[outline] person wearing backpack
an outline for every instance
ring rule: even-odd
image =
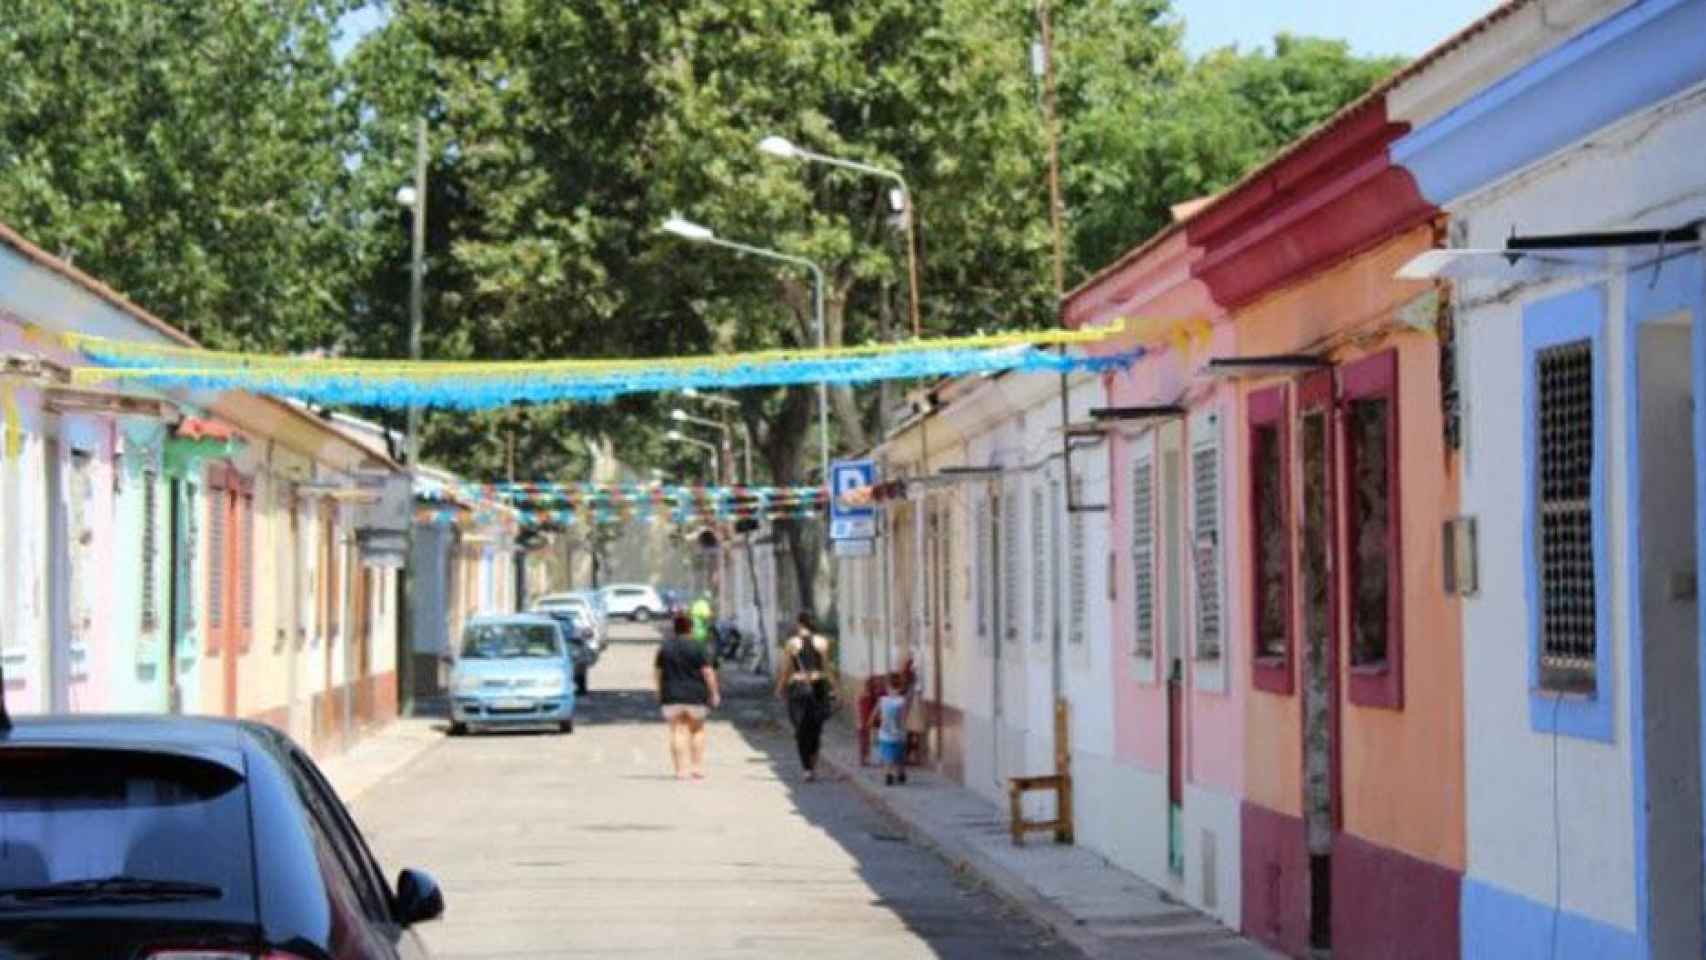
[[[815,766],[821,746],[822,729],[830,713],[836,692],[833,673],[829,668],[830,641],[815,631],[810,612],[802,612],[798,615],[796,630],[786,643],[776,690],[777,697],[785,697],[806,782],[816,780]]]

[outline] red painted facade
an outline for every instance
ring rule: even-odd
[[[1209,287],[1216,301],[1231,309],[1250,303],[1270,291],[1303,278],[1381,240],[1431,218],[1438,211],[1423,199],[1410,172],[1391,164],[1388,146],[1409,129],[1407,124],[1388,121],[1384,99],[1377,96],[1258,171],[1205,208],[1185,224],[1190,242],[1206,252],[1192,272]]]

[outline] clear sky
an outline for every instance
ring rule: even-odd
[[[342,35],[335,43],[334,49],[338,56],[343,57],[362,36],[379,26],[385,15],[384,10],[378,5],[371,3],[345,14],[338,24]]]
[[[1274,34],[1281,32],[1347,38],[1355,52],[1367,55],[1399,54],[1414,57],[1493,8],[1498,0],[1424,0],[1418,3],[1395,0],[1174,0],[1175,10],[1186,22],[1185,46],[1194,55],[1233,43],[1245,48],[1267,45]],[[358,38],[378,25],[385,15],[382,0],[348,13],[340,24],[344,34],[337,47],[342,55]]]
[[[1425,0],[1411,3],[1398,0],[1174,0],[1175,11],[1186,23],[1185,46],[1192,55],[1232,44],[1245,48],[1267,45],[1276,32],[1347,38],[1354,52],[1366,55],[1399,54],[1413,58],[1494,8],[1498,0]]]

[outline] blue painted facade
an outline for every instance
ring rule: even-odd
[[[1651,957],[1668,950],[1656,946],[1649,823],[1645,634],[1640,587],[1643,582],[1641,414],[1636,344],[1641,323],[1683,311],[1691,313],[1693,393],[1697,403],[1706,401],[1706,337],[1698,326],[1706,311],[1706,270],[1697,252],[1586,285],[1513,299],[1521,304],[1524,424],[1524,585],[1529,616],[1522,629],[1528,656],[1527,712],[1530,731],[1604,746],[1601,762],[1628,764],[1633,824],[1557,823],[1562,845],[1580,830],[1594,830],[1613,838],[1625,829],[1633,877],[1633,929],[1604,922],[1490,883],[1474,867],[1478,857],[1472,832],[1461,906],[1464,957]],[[1601,131],[1675,98],[1692,96],[1706,80],[1706,0],[1639,0],[1577,34],[1394,143],[1392,158],[1413,174],[1423,195],[1456,216],[1476,217],[1490,187],[1503,186],[1499,223],[1476,223],[1484,247],[1493,231],[1533,232],[1533,222],[1515,222],[1524,188],[1509,178],[1596,140]],[[1592,496],[1597,618],[1596,691],[1590,696],[1559,696],[1539,690],[1536,540],[1535,353],[1548,346],[1583,339],[1593,341],[1595,430]],[[1687,222],[1694,217],[1668,166],[1665,177],[1643,177],[1642,153],[1632,148],[1617,172],[1616,199],[1572,205],[1561,220],[1531,208],[1553,231],[1612,230]],[[1697,406],[1694,414],[1696,575],[1698,595],[1706,594],[1706,422]],[[1620,511],[1606,501],[1614,452],[1612,430],[1613,400],[1621,407],[1617,441],[1622,443]],[[1588,172],[1552,168],[1550,190],[1573,177],[1588,192],[1608,174],[1603,165]],[[1547,749],[1549,740],[1512,736],[1509,749]],[[1612,570],[1627,579],[1619,605],[1613,605]],[[1608,524],[1620,514],[1622,534],[1615,554]],[[1616,701],[1619,677],[1627,677],[1627,711]],[[1465,632],[1466,645],[1493,642],[1493,637]],[[1564,789],[1554,755],[1550,790]],[[1623,637],[1613,637],[1613,618],[1624,618]],[[1627,742],[1617,743],[1620,718],[1627,722]],[[1550,863],[1556,854],[1536,849],[1536,859]],[[1470,793],[1468,804],[1500,801]],[[1706,692],[1706,654],[1697,681]],[[1608,350],[1614,330],[1622,350]],[[1636,263],[1656,253],[1636,250]],[[1706,189],[1706,166],[1696,182]],[[1706,651],[1706,629],[1696,640]]]
[[[1461,926],[1464,958],[1554,958],[1558,960],[1635,960],[1646,955],[1639,939],[1629,931],[1544,904],[1465,877],[1462,888]]]
[[[1392,160],[1412,172],[1424,197],[1439,207],[1489,185],[1619,119],[1706,80],[1706,0],[1641,0],[1514,72],[1437,119],[1393,142]]]

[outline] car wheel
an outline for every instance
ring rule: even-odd
[[[452,722],[447,729],[447,735],[457,737],[465,735],[468,731],[467,724],[460,722]]]
[[[639,607],[634,610],[631,617],[634,622],[644,623],[649,621],[651,616],[649,610],[644,607]]]
[[[572,718],[560,722],[559,727],[560,732],[564,734],[572,734],[574,731],[574,722]]]

